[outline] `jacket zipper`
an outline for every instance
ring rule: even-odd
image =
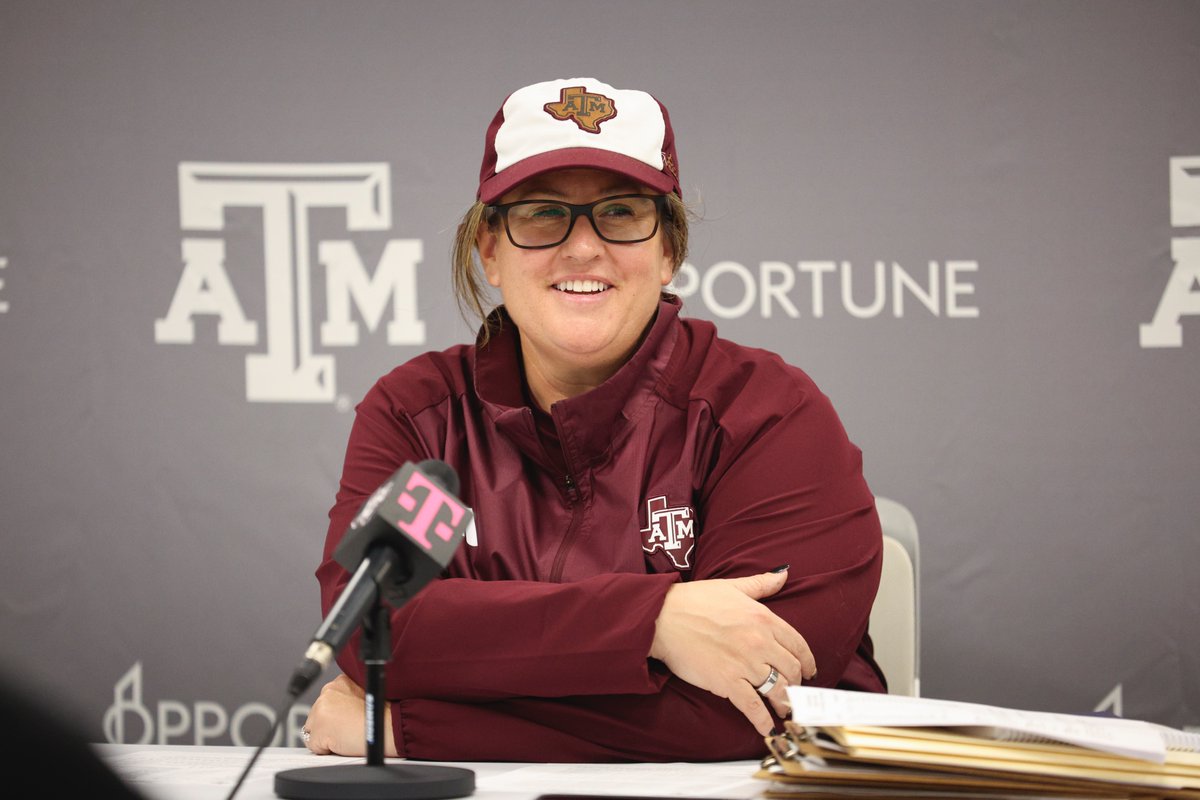
[[[567,473],[563,479],[566,496],[572,510],[572,517],[568,528],[564,535],[557,552],[550,577],[550,582],[560,582],[566,558],[573,544],[574,536],[581,521],[582,512],[578,490],[571,475]]]

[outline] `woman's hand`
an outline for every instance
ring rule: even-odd
[[[735,579],[715,579],[676,584],[669,590],[656,622],[656,631],[649,655],[664,662],[675,675],[689,683],[729,700],[765,737],[775,724],[763,700],[769,700],[781,718],[790,714],[785,687],[816,676],[816,662],[806,641],[794,628],[757,601],[778,592],[786,582],[787,572],[766,573]],[[755,689],[766,681],[772,668],[779,673],[779,681],[763,698]]]
[[[315,701],[304,726],[307,747],[315,754],[322,755],[364,756],[366,752],[365,733],[365,691],[344,674],[326,684]],[[385,756],[398,757],[391,724],[390,705],[385,704],[384,729]]]

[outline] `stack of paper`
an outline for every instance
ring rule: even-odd
[[[1009,797],[1181,798],[1200,800],[1200,736],[1145,722],[1115,718],[1033,712],[977,704],[790,686],[789,695],[793,709],[784,734],[766,740],[772,753],[757,776],[773,782],[765,794],[773,797],[898,796]]]

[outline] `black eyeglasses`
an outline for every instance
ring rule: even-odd
[[[634,243],[650,240],[658,230],[660,218],[666,210],[667,197],[660,195],[652,196],[630,194],[608,197],[586,204],[574,204],[556,201],[533,199],[489,206],[489,210],[499,214],[503,220],[508,238],[513,245],[526,249],[541,249],[559,245],[568,237],[577,219],[582,216],[587,218],[600,238],[611,243]]]

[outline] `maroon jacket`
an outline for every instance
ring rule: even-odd
[[[457,470],[462,498],[476,513],[477,542],[462,544],[445,575],[392,615],[394,651],[387,678],[395,738],[401,756],[426,759],[535,761],[716,760],[760,757],[766,748],[751,724],[728,701],[673,677],[661,662],[647,658],[664,595],[675,581],[748,576],[790,563],[787,586],[763,602],[802,633],[814,653],[819,673],[811,685],[883,691],[883,678],[872,658],[866,628],[881,569],[881,536],[872,496],[862,476],[860,451],[850,443],[830,403],[805,374],[772,354],[719,339],[711,322],[679,318],[679,300],[665,295],[651,329],[630,362],[599,388],[535,414],[524,390],[516,325],[500,310],[490,321],[503,323],[484,349],[464,345],[417,357],[379,380],[358,408],[318,577],[326,613],[349,578],[331,556],[351,519],[371,492],[405,462],[439,458]],[[338,659],[343,670],[360,685],[366,682],[356,637]]]

